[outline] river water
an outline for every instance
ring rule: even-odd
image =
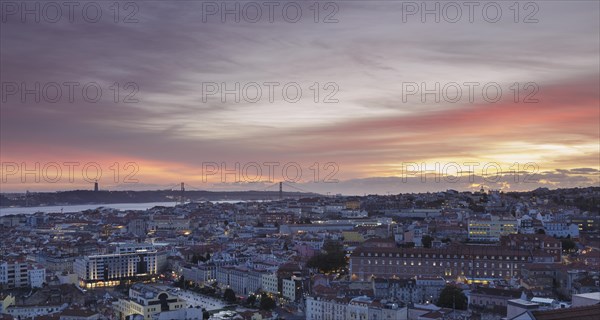
[[[59,206],[20,207],[14,207],[0,208],[0,216],[15,214],[32,214],[38,212],[50,213],[63,212],[65,213],[70,212],[78,212],[86,210],[95,209],[101,207],[118,209],[119,210],[146,210],[156,206],[173,207],[179,203],[175,202],[150,202],[148,203],[126,203],[104,204],[69,205]],[[231,203],[244,202],[241,200],[222,200],[218,201],[211,201],[214,203]]]

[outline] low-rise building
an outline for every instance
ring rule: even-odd
[[[551,221],[549,222],[543,222],[544,229],[546,234],[550,236],[561,238],[579,238],[579,226],[574,223],[570,223],[559,221]]]
[[[594,292],[590,293],[576,294],[572,296],[572,306],[575,307],[591,305],[600,304],[600,292]]]
[[[3,312],[10,315],[14,318],[19,319],[25,319],[34,318],[47,315],[55,314],[60,312],[64,310],[69,305],[65,304],[59,305],[52,304],[48,305],[38,305],[16,306],[10,306]]]
[[[521,299],[527,298],[522,291],[497,288],[479,287],[470,292],[469,300],[470,306],[477,309],[493,311],[504,314],[506,311],[508,300]]]
[[[408,308],[394,303],[383,303],[379,300],[374,299],[364,296],[357,297],[352,299],[344,297],[316,297],[310,296],[306,298],[306,320],[344,320],[348,319],[357,320],[373,319],[390,320],[404,320],[408,319]]]
[[[78,308],[76,309],[68,309],[63,311],[60,315],[60,316],[59,320],[96,320],[100,319],[100,314],[91,310],[87,309]]]
[[[15,298],[12,294],[8,294],[0,293],[0,314],[1,314],[5,313],[8,307],[15,304]]]
[[[170,311],[184,308],[186,303],[185,300],[181,299],[177,296],[153,286],[138,283],[133,285],[129,291],[129,297],[120,299],[113,305],[116,314],[119,319],[124,319],[128,316],[135,315],[140,315],[144,317],[144,319],[153,319],[153,316],[165,311]]]

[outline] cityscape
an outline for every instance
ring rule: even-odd
[[[511,1],[293,0],[76,0],[72,1],[0,0],[0,320],[600,320],[600,2],[596,0]]]
[[[546,319],[560,313],[565,320],[571,311],[584,319],[597,315],[600,307],[600,217],[598,213],[600,187],[550,190],[541,188],[528,192],[505,192],[490,190],[356,196],[317,196],[280,194],[280,199],[260,201],[195,201],[184,196],[180,201],[143,210],[118,210],[107,206],[76,212],[38,212],[31,214],[9,214],[0,216],[0,279],[3,314],[14,318],[109,319],[386,319]]]

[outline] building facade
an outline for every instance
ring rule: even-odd
[[[435,301],[446,284],[445,280],[441,277],[432,277],[419,276],[412,278],[391,278],[387,279],[381,278],[374,278],[372,282],[374,297],[378,299],[395,300],[407,303],[429,303]]]
[[[404,320],[408,319],[408,312],[407,308],[393,303],[383,303],[379,300],[366,297],[367,296],[356,297],[352,299],[348,298],[328,297],[314,297],[310,296],[306,298],[306,320],[345,320],[349,319],[354,320]]]
[[[471,241],[491,242],[495,242],[499,241],[500,237],[504,235],[513,234],[518,232],[518,220],[512,220],[498,219],[494,217],[491,219],[477,219],[469,220],[468,225],[468,236]]]
[[[530,263],[536,262],[553,263],[555,257],[540,250],[535,251],[512,249],[499,246],[464,245],[442,248],[390,248],[361,246],[351,254],[349,268],[353,280],[365,281],[377,277],[382,278],[428,276],[444,277],[446,279],[459,279],[471,282],[486,282],[490,279],[507,279],[518,276],[521,268]]]
[[[15,261],[0,261],[0,284],[5,288],[33,287],[31,288],[42,287],[46,280],[46,270],[43,266],[23,261]]]
[[[523,250],[541,250],[553,256],[555,262],[561,262],[562,252],[562,244],[560,240],[544,234],[513,234],[501,237],[500,242],[501,245],[511,248]]]
[[[129,291],[129,297],[124,299],[119,299],[114,305],[116,316],[120,319],[125,319],[129,316],[136,315],[140,315],[144,317],[144,319],[153,319],[154,316],[162,312],[168,311],[179,310],[185,307],[185,301],[175,295],[152,286],[141,284],[134,284]]]
[[[157,250],[142,249],[137,251],[98,255],[86,256],[75,260],[74,265],[74,270],[78,277],[81,287],[88,288],[115,286],[126,280],[131,280],[154,276],[158,273],[157,260]]]

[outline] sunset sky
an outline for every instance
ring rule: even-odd
[[[262,190],[284,178],[281,168],[287,163],[297,163],[303,171],[295,186],[307,191],[355,194],[435,191],[448,189],[473,190],[482,186],[503,191],[600,185],[600,1],[536,1],[539,10],[529,17],[523,1],[516,21],[509,4],[501,2],[502,18],[494,23],[485,20],[478,6],[471,24],[465,6],[458,22],[422,20],[419,14],[402,17],[407,3],[396,1],[339,1],[329,8],[321,1],[319,23],[314,22],[313,2],[301,2],[302,16],[297,23],[288,22],[276,6],[273,23],[264,16],[256,23],[208,14],[201,1],[136,1],[137,11],[120,7],[120,21],[130,13],[137,23],[114,22],[109,2],[102,2],[102,18],[96,23],[87,22],[76,8],[73,22],[23,21],[21,16],[2,13],[0,56],[2,91],[0,127],[1,192],[48,191],[93,187],[81,177],[83,164],[95,162],[102,168],[101,189],[142,190],[167,188],[183,182],[198,190]],[[206,83],[226,83],[231,90],[237,81],[242,86],[252,83],[278,82],[272,103],[266,96],[269,90],[264,85],[258,102],[206,94]],[[253,162],[261,164],[263,177],[232,184],[233,174],[222,184],[220,174],[207,175],[203,182],[203,162],[243,166]],[[72,103],[68,98],[66,86],[56,103],[40,98],[11,91],[14,83],[33,88],[38,81],[41,88],[50,83],[78,82]],[[408,83],[425,84],[429,88],[461,83],[462,97],[456,102],[415,94],[402,99]],[[93,81],[102,89],[102,96],[96,104],[83,100],[80,87]],[[501,98],[492,104],[482,97],[481,87],[494,82],[502,88]],[[295,104],[281,94],[282,86],[296,82],[303,92]],[[31,169],[40,162],[40,182],[32,174],[21,180],[22,164]],[[138,103],[122,102],[134,86],[124,87],[129,81],[139,88],[133,97]],[[73,182],[68,181],[66,162],[77,162]],[[268,178],[266,162],[278,162],[272,183]],[[124,183],[124,177],[137,166],[136,183]],[[460,177],[450,178],[436,170],[435,163],[455,176],[458,163]],[[466,83],[477,82],[472,103],[468,98]],[[49,163],[61,164],[62,176],[56,179]],[[323,103],[336,85],[339,89],[332,98],[338,102]],[[319,102],[314,102],[314,82],[320,84]],[[333,168],[335,183],[322,183]],[[519,83],[520,96],[515,103],[513,83]],[[314,164],[319,163],[319,183],[314,182]],[[118,103],[114,101],[114,82],[119,84]],[[120,166],[118,179],[114,180],[114,162]],[[486,173],[482,168],[490,163],[494,166]],[[471,173],[466,163],[476,163]],[[256,177],[252,167],[247,175]]]

